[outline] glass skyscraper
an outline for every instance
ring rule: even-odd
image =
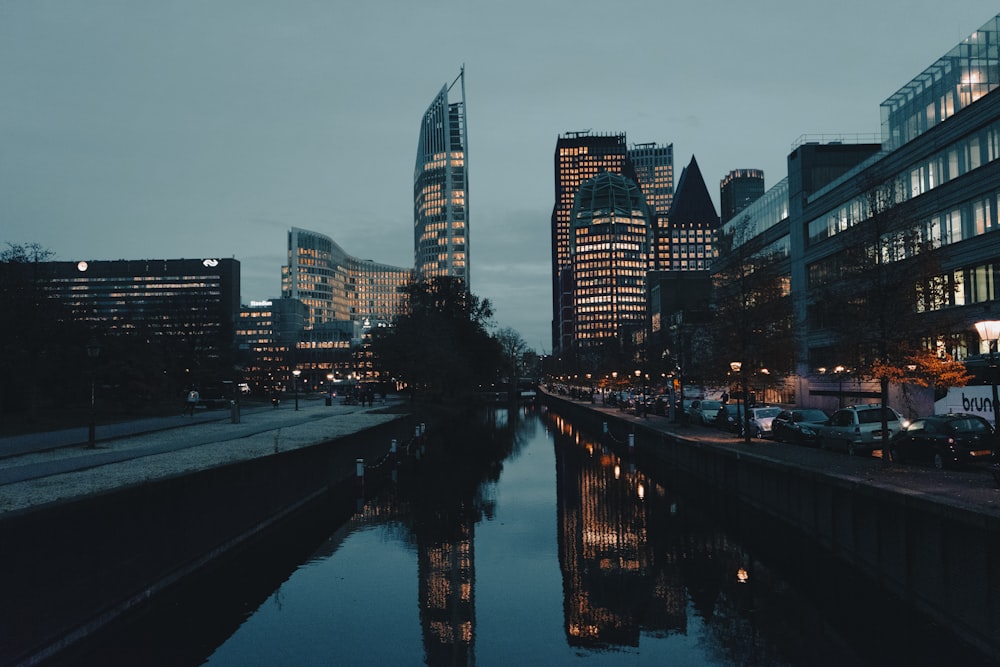
[[[579,349],[595,346],[626,331],[637,329],[644,325],[646,312],[646,276],[649,269],[651,240],[650,225],[651,216],[642,192],[635,182],[619,174],[603,172],[579,185],[572,214],[570,248],[573,294],[574,348]]]
[[[553,295],[553,350],[571,348],[574,338],[570,238],[571,216],[577,192],[583,182],[603,172],[621,174],[638,183],[635,171],[628,157],[625,134],[595,135],[587,131],[565,133],[558,138],[555,154],[555,202],[551,220],[551,236]]]
[[[443,87],[427,109],[422,119],[414,175],[414,256],[416,276],[421,279],[448,276],[462,279],[469,289],[468,179],[467,162],[467,131],[463,67],[455,81]],[[460,82],[461,101],[449,102],[449,93]]]
[[[627,153],[637,175],[637,182],[643,193],[652,216],[651,223],[653,232],[650,270],[665,269],[659,259],[667,257],[668,245],[668,213],[671,207],[674,195],[673,148],[672,144],[661,145],[654,143],[632,144]]]

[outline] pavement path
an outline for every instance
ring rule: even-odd
[[[179,416],[145,419],[97,428],[97,447],[87,448],[87,428],[0,439],[0,513],[69,498],[130,483],[135,483],[259,456],[334,439],[397,418],[398,414],[386,414],[385,409],[404,400],[390,397],[387,402],[376,401],[373,406],[345,405],[340,401],[328,406],[321,400],[301,400],[299,411],[289,402],[276,409],[268,405],[241,410],[238,421],[234,423],[231,410],[200,412],[193,417]]]

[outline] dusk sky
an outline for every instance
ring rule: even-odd
[[[880,103],[998,12],[995,1],[847,0],[820,3],[801,0],[722,1],[460,0],[281,0],[0,0],[0,243],[40,243],[59,260],[234,257],[242,263],[242,302],[279,296],[288,229],[295,226],[329,235],[350,255],[405,267],[413,267],[413,174],[421,116],[438,91],[465,67],[469,145],[470,284],[474,293],[494,303],[496,327],[514,327],[537,352],[550,352],[551,272],[549,221],[553,205],[555,143],[565,131],[626,132],[628,143],[673,143],[676,177],[694,154],[718,208],[718,183],[731,168],[763,168],[767,189],[785,176],[789,149],[803,134],[878,137]]]

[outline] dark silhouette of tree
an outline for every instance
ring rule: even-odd
[[[89,394],[83,388],[89,385],[86,346],[91,334],[83,325],[75,324],[62,306],[47,294],[45,287],[44,265],[54,254],[36,243],[18,244],[7,243],[7,248],[0,252],[0,309],[4,314],[5,326],[0,327],[0,368],[4,381],[0,389],[0,404],[3,413],[15,413],[27,416],[29,421],[36,421],[41,403],[76,401],[82,403]]]
[[[488,300],[482,300],[467,291],[463,281],[449,277],[439,277],[424,281],[411,282],[403,288],[409,304],[408,312],[396,318],[392,326],[378,331],[373,339],[373,349],[383,372],[388,376],[405,382],[413,392],[424,392],[436,399],[460,397],[476,389],[480,384],[492,384],[505,364],[504,352],[499,342],[488,334],[487,326],[492,316],[492,307]]]
[[[762,244],[761,238],[751,233],[749,219],[745,217],[730,232],[719,237],[719,255],[714,273],[714,294],[715,316],[712,321],[713,352],[711,356],[717,379],[724,378],[734,360],[742,363],[741,375],[744,379],[765,368],[772,378],[790,374],[794,368],[794,341],[793,313],[785,258]]]

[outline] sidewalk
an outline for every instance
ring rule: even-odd
[[[84,440],[78,439],[81,429],[1,439],[0,450],[6,452],[0,460],[0,514],[131,484],[141,483],[328,441],[399,418],[400,414],[382,412],[385,408],[402,403],[405,399],[390,397],[385,403],[378,401],[371,407],[338,403],[328,406],[321,400],[301,400],[298,412],[290,402],[277,409],[267,406],[241,411],[239,423],[232,423],[230,410],[197,413],[194,418],[180,416],[138,420],[99,429],[96,449],[86,448],[86,428],[82,429]]]

